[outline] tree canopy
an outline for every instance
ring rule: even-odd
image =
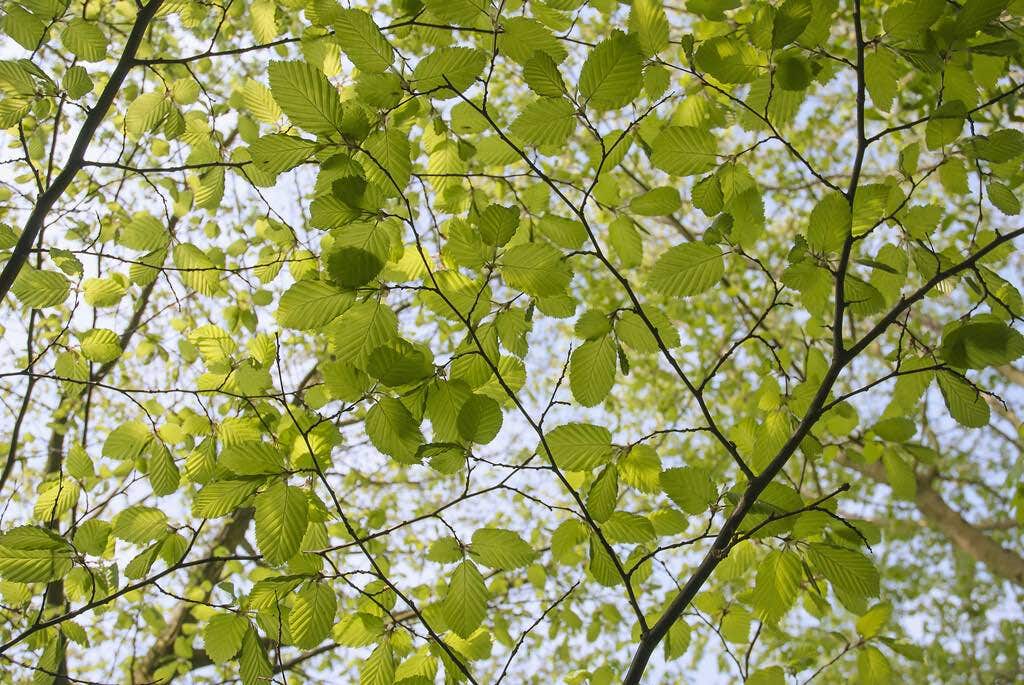
[[[400,685],[491,683],[1009,683],[1024,673],[1024,430],[1022,256],[1024,0],[3,0],[0,60],[0,399],[0,670],[14,683],[318,682]]]

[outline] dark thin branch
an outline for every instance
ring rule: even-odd
[[[125,44],[124,50],[98,100],[85,119],[73,145],[66,164],[50,185],[40,196],[28,218],[9,260],[0,273],[0,302],[5,298],[26,261],[51,209],[67,189],[78,172],[83,168],[85,155],[97,130],[107,115],[134,61],[135,56],[149,26],[164,0],[152,0],[141,7]]]

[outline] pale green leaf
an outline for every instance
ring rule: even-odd
[[[339,133],[342,122],[342,106],[336,89],[328,80],[324,73],[310,64],[300,61],[276,62],[270,62],[268,69],[271,93],[281,109],[293,124],[310,132],[318,134],[334,134]]]
[[[336,595],[329,583],[310,582],[298,594],[289,614],[289,627],[293,644],[301,648],[310,649],[319,645],[330,633],[337,607]]]
[[[605,427],[584,423],[570,423],[558,427],[548,432],[545,441],[555,462],[560,468],[572,471],[589,470],[608,463],[614,454],[614,449],[611,443],[611,433]],[[538,447],[538,453],[545,454],[543,447]]]
[[[8,581],[23,583],[48,582],[62,578],[71,570],[73,550],[67,542],[51,531],[44,528],[29,526],[20,526],[0,534],[0,577]]]
[[[535,559],[537,553],[515,532],[510,530],[494,528],[481,528],[474,532],[469,550],[474,558],[480,563],[491,568],[502,570],[510,570],[527,566]]]
[[[35,269],[27,264],[18,275],[12,288],[13,295],[24,305],[33,308],[42,308],[55,306],[61,304],[67,299],[69,292],[69,286],[67,278],[61,273],[54,271]]]
[[[309,518],[308,510],[309,506],[307,497],[304,491],[297,487],[288,485],[282,481],[277,481],[255,497],[254,501],[255,507],[256,540],[265,562],[272,565],[281,565],[298,552],[300,543],[306,531]]]
[[[585,342],[574,350],[570,358],[569,377],[571,390],[576,401],[580,404],[587,407],[599,405],[609,394],[614,384],[617,365],[616,345],[612,336],[607,335],[598,339]]]
[[[451,630],[461,637],[468,638],[481,624],[486,615],[488,598],[488,593],[482,576],[474,563],[467,560],[459,564],[452,572],[447,593],[442,604],[442,609],[445,619]]]
[[[685,297],[699,294],[709,289],[724,276],[724,260],[721,251],[716,247],[700,243],[685,243],[669,249],[659,257],[649,275],[649,284],[656,290],[670,297]]]
[[[640,48],[645,55],[652,56],[657,54],[668,47],[670,28],[663,4],[658,0],[633,0],[628,22],[630,32],[637,35]]]
[[[231,613],[214,615],[203,628],[204,648],[207,654],[214,663],[221,664],[233,658],[241,650],[244,637],[249,628],[249,623],[244,617]]]
[[[669,126],[664,129],[652,143],[651,163],[656,167],[672,175],[679,176],[686,176],[704,173],[717,164],[717,146],[716,139],[708,130],[687,126]]]
[[[73,19],[67,26],[62,34],[62,41],[69,51],[84,62],[94,62],[101,61],[105,58],[107,50],[107,40],[103,32],[97,24],[83,19]]]
[[[335,34],[344,52],[357,68],[366,72],[385,72],[391,65],[394,58],[394,50],[370,15],[360,9],[339,9],[335,16]]]
[[[418,422],[400,400],[389,397],[383,397],[371,408],[366,417],[366,433],[373,445],[381,452],[393,457],[402,464],[418,463],[419,459],[417,454],[419,447],[424,441]]]
[[[543,98],[528,105],[511,125],[511,133],[528,145],[537,146],[560,146],[566,143],[576,126],[575,109],[571,102],[563,98]]]
[[[642,86],[642,57],[636,39],[616,31],[611,37],[599,43],[589,54],[581,70],[579,85],[580,92],[587,106],[600,110],[608,110],[621,108],[637,97]]]
[[[695,515],[705,513],[715,501],[718,495],[717,489],[706,471],[695,467],[678,467],[662,471],[660,475],[660,482],[661,488],[671,500],[688,513]]]
[[[352,292],[342,290],[324,281],[311,279],[305,279],[294,284],[282,295],[276,317],[281,326],[303,330],[319,328],[329,323],[347,311],[355,299]]]

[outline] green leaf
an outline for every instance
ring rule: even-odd
[[[694,515],[705,513],[715,501],[718,495],[717,489],[706,471],[695,467],[678,467],[662,471],[660,475],[660,487],[670,499],[686,512]]]
[[[243,685],[259,685],[268,681],[273,671],[262,642],[250,624],[243,638],[239,662],[239,670]]]
[[[687,176],[701,174],[717,165],[717,146],[716,139],[708,130],[689,126],[667,126],[657,137],[652,144],[651,162],[655,167],[675,176]]]
[[[542,97],[551,98],[560,98],[566,94],[566,87],[555,61],[546,52],[536,51],[530,59],[524,64],[523,77],[529,88]]]
[[[94,362],[105,363],[113,361],[119,357],[123,351],[121,347],[119,338],[115,332],[108,329],[92,329],[81,336],[81,351],[84,357]]]
[[[136,505],[118,512],[112,520],[112,531],[116,538],[137,544],[144,544],[161,538],[168,532],[168,520],[166,514],[160,509],[140,505]]]
[[[785,672],[783,668],[779,666],[770,666],[772,667],[763,668],[753,672],[749,675],[745,681],[745,685],[786,685]]]
[[[633,0],[628,21],[629,31],[637,36],[640,48],[644,55],[653,56],[668,48],[670,28],[663,4],[658,0]]]
[[[218,464],[238,475],[245,476],[269,475],[278,474],[285,470],[284,458],[278,449],[271,444],[259,441],[245,441],[225,446],[218,458]]]
[[[401,463],[410,464],[419,463],[418,452],[419,446],[424,442],[419,423],[400,400],[389,397],[382,397],[367,413],[365,425],[366,432],[372,444],[381,452],[394,458]]]
[[[333,628],[332,635],[339,644],[351,647],[361,647],[376,643],[384,632],[384,624],[380,617],[360,612],[343,617]]]
[[[303,163],[319,148],[315,142],[300,137],[281,134],[270,134],[257,139],[249,148],[253,161],[259,170],[272,175],[276,175],[289,170]]]
[[[859,617],[856,623],[856,627],[857,631],[863,638],[868,639],[878,636],[883,628],[888,624],[891,618],[893,609],[892,605],[886,601],[875,605],[865,613]]]
[[[594,520],[600,523],[607,521],[614,511],[618,498],[618,475],[619,469],[610,464],[604,468],[592,484],[588,492],[586,501],[587,509]]]
[[[353,293],[344,291],[324,281],[309,279],[296,282],[282,295],[276,317],[281,326],[303,330],[319,328],[329,323],[347,311],[352,305],[355,299]]]
[[[214,615],[206,624],[203,629],[204,648],[207,654],[214,663],[219,664],[225,663],[234,657],[241,649],[245,635],[249,628],[249,622],[242,616],[231,613]]]
[[[606,587],[613,587],[623,582],[622,576],[608,552],[596,535],[590,535],[589,540],[589,560],[588,569],[598,583]]]
[[[501,274],[506,283],[511,287],[538,297],[563,293],[571,277],[571,273],[562,258],[562,253],[550,245],[542,243],[526,243],[509,248],[501,257]]]
[[[293,644],[303,649],[311,649],[317,646],[329,635],[337,609],[337,599],[334,591],[329,583],[311,582],[306,585],[297,595],[288,617],[289,628]]]
[[[777,49],[785,46],[795,41],[807,27],[812,17],[812,2],[808,0],[786,0],[778,8],[775,14],[772,32],[772,47]]]
[[[68,511],[77,504],[80,494],[80,489],[77,483],[67,478],[46,483],[40,493],[33,508],[33,517],[44,522],[55,520]]]
[[[611,542],[635,544],[647,543],[653,541],[655,537],[654,527],[648,519],[640,515],[622,511],[615,511],[602,526],[602,530]]]
[[[67,299],[69,292],[69,286],[67,278],[59,272],[46,270],[40,270],[26,264],[19,273],[12,287],[12,291],[15,296],[23,305],[33,308],[42,308],[60,305]]]
[[[153,437],[148,427],[140,421],[129,421],[120,425],[108,434],[102,449],[102,454],[113,459],[124,460],[133,459],[139,455]]]
[[[354,305],[338,318],[331,326],[332,342],[339,359],[361,365],[365,364],[370,353],[378,347],[397,337],[397,317],[384,301],[372,297],[371,300]]]
[[[310,132],[318,134],[335,134],[340,132],[343,116],[341,103],[336,89],[328,80],[322,71],[305,62],[297,61],[280,62],[272,61],[268,68],[271,93],[281,109],[293,124]]]
[[[837,192],[829,192],[815,206],[810,215],[809,226],[807,234],[808,243],[814,248],[826,252],[839,252],[850,235],[852,226],[852,219],[851,208],[845,197]]]
[[[857,551],[833,545],[820,543],[811,543],[808,547],[808,557],[813,567],[823,575],[832,585],[837,597],[844,606],[857,613],[862,613],[866,608],[866,598],[879,596],[879,576],[878,571],[870,559]]]
[[[47,582],[61,579],[70,572],[73,564],[72,560],[73,550],[67,542],[53,532],[43,528],[31,526],[20,526],[0,534],[0,578],[13,582],[23,583]]]
[[[87,278],[82,283],[82,290],[86,304],[98,308],[114,306],[118,304],[127,291],[127,284],[119,278]]]
[[[934,111],[930,115],[926,125],[925,134],[926,146],[931,150],[937,149],[956,141],[959,137],[966,119],[967,110],[963,102],[959,100],[951,100],[945,102]]]
[[[166,496],[177,491],[180,481],[180,472],[168,448],[162,442],[155,441],[151,443],[148,475],[154,496]]]
[[[614,455],[614,449],[611,443],[611,433],[605,427],[583,423],[570,423],[555,428],[547,433],[545,441],[557,466],[570,471],[590,470],[608,463]],[[545,454],[542,446],[537,448],[538,453]]]
[[[230,479],[216,481],[203,486],[193,499],[192,510],[192,515],[203,518],[218,518],[226,515],[234,511],[254,493],[260,484],[261,480],[245,479]]]
[[[456,423],[460,436],[466,441],[478,444],[486,444],[491,442],[497,435],[502,425],[502,415],[500,407],[496,401],[484,395],[475,394],[467,398],[459,411]]]
[[[456,94],[451,92],[452,87],[457,92],[462,92],[469,88],[487,64],[487,55],[482,51],[474,48],[462,47],[443,47],[437,49],[423,59],[417,64],[413,74],[413,79],[416,90],[422,92],[428,92],[440,89],[448,90],[448,93],[433,93],[434,97],[452,97]]]
[[[478,218],[478,226],[481,238],[489,245],[504,246],[513,236],[520,223],[520,210],[516,207],[507,207],[502,205],[490,204],[480,214]]]
[[[146,252],[166,248],[170,240],[170,235],[163,222],[147,212],[137,212],[121,231],[118,237],[118,242],[131,249]]]
[[[811,63],[800,55],[788,54],[779,57],[776,64],[775,80],[779,88],[784,91],[802,91],[809,86],[813,78],[814,73]]]
[[[384,266],[383,259],[370,250],[348,245],[338,245],[330,250],[324,257],[330,279],[347,290],[358,289],[368,284],[379,275]]]
[[[644,445],[637,445],[632,447],[628,453],[618,464],[618,472],[622,481],[628,485],[644,493],[654,493],[660,491],[660,484],[661,462],[657,452],[651,447]]]
[[[712,217],[720,213],[724,207],[724,196],[721,183],[718,175],[713,174],[705,177],[694,185],[691,195],[691,202],[708,217]]]
[[[179,269],[182,280],[189,288],[203,295],[212,295],[221,289],[220,278],[216,265],[204,251],[189,243],[180,243],[174,247],[173,255],[175,266]]]
[[[487,611],[488,592],[482,576],[474,563],[467,560],[459,564],[452,572],[447,593],[442,604],[442,610],[445,620],[452,631],[461,637],[468,638],[482,623]]]
[[[5,14],[3,28],[5,33],[26,50],[35,51],[46,34],[47,24],[20,6],[13,4],[5,8]]]
[[[570,101],[560,97],[539,99],[527,106],[511,125],[511,134],[528,145],[535,146],[563,146],[576,128],[575,108]]]
[[[254,79],[247,79],[242,89],[243,100],[246,107],[256,119],[264,123],[274,124],[278,123],[282,115],[281,109],[276,102],[269,88]]]
[[[84,62],[96,62],[101,61],[106,57],[107,47],[107,39],[97,24],[83,19],[73,19],[67,26],[62,34],[62,41],[69,51]]]
[[[583,406],[590,407],[600,404],[609,394],[614,384],[616,372],[616,348],[614,339],[609,334],[598,339],[585,342],[574,350],[570,359],[569,375],[571,391],[576,401]]]
[[[85,96],[93,90],[94,84],[86,69],[79,65],[75,65],[67,69],[62,80],[62,87],[71,99],[76,100]]]
[[[456,24],[473,24],[480,18],[480,14],[487,5],[483,0],[423,0],[422,4],[430,11],[431,15],[445,22]]]
[[[536,223],[537,231],[556,245],[568,249],[580,249],[588,239],[588,235],[584,226],[581,222],[553,214],[547,213]]]
[[[965,369],[980,369],[1008,364],[1024,356],[1024,336],[991,314],[983,314],[956,321],[944,329],[940,352],[941,358],[954,367]]]
[[[91,519],[81,524],[75,532],[74,539],[74,547],[83,553],[98,556],[103,555],[107,548],[112,527],[110,523],[97,519]]]
[[[137,97],[128,105],[125,115],[125,126],[129,134],[137,138],[156,129],[169,115],[173,109],[164,92],[155,92],[151,93],[145,93]]]
[[[715,37],[702,42],[695,55],[697,66],[723,84],[751,83],[759,77],[764,67],[762,59],[756,49],[747,42],[731,37]]]
[[[394,50],[368,13],[358,9],[338,9],[335,14],[335,34],[345,54],[357,68],[364,72],[377,73],[386,71],[392,64],[394,57]]]
[[[392,685],[395,681],[395,667],[393,650],[389,642],[385,640],[373,650],[363,663],[360,672],[359,685]]]
[[[532,18],[521,16],[515,16],[510,18],[501,17],[503,30],[498,36],[498,48],[500,53],[507,56],[515,62],[524,65],[542,55],[555,64],[563,62],[568,54],[563,44],[544,23]]]
[[[963,426],[974,428],[979,428],[988,425],[990,418],[990,408],[981,393],[956,374],[948,371],[940,371],[937,376],[940,389],[946,405],[952,417]]]
[[[95,477],[95,468],[92,459],[85,450],[78,442],[71,446],[66,457],[65,466],[69,475],[76,479],[83,480],[87,478]]]
[[[955,35],[961,38],[971,38],[980,30],[999,17],[1009,4],[1008,0],[967,0],[961,5],[957,15],[954,30]]]
[[[494,528],[482,528],[475,531],[472,538],[472,542],[469,549],[474,558],[480,563],[491,568],[502,570],[509,570],[525,567],[532,563],[536,556],[534,550],[515,532],[510,530]]]
[[[725,197],[722,191],[722,183],[717,175],[713,174],[702,178],[694,184],[690,199],[694,206],[707,216],[714,216],[723,210],[725,206]]]
[[[366,170],[368,180],[383,188],[389,196],[398,196],[405,190],[411,178],[412,166],[410,143],[407,133],[394,129],[388,129],[371,134],[364,143],[364,148],[371,161]]]
[[[865,55],[864,63],[865,79],[868,92],[875,107],[886,112],[890,111],[892,104],[898,93],[898,80],[901,75],[901,70],[894,53],[883,47],[879,47]]]
[[[803,574],[803,570],[799,557],[791,552],[771,551],[758,566],[753,597],[753,605],[762,621],[774,624],[779,622],[793,605],[799,593]]]
[[[429,350],[412,345],[404,341],[396,341],[392,345],[379,347],[371,353],[366,366],[367,373],[385,385],[393,387],[405,385],[420,381],[432,375],[435,369],[428,354]]]
[[[677,211],[681,206],[681,200],[678,190],[673,187],[664,186],[652,189],[630,200],[630,209],[633,213],[643,216],[667,216]]]
[[[601,42],[589,53],[580,73],[579,90],[585,102],[588,106],[600,111],[620,108],[633,101],[639,94],[642,84],[642,68],[643,58],[635,39],[616,31],[611,37]]]
[[[280,565],[287,561],[297,553],[308,524],[309,503],[305,492],[300,488],[288,485],[282,481],[277,481],[255,497],[254,501],[255,507],[256,540],[265,562],[271,565]]]
[[[918,41],[923,34],[935,23],[942,14],[945,4],[942,0],[912,0],[908,2],[894,3],[887,8],[882,19],[882,25],[888,37],[901,41]]]
[[[700,243],[685,243],[669,249],[659,257],[651,271],[648,279],[650,286],[659,292],[670,297],[686,297],[702,293],[714,286],[724,275],[724,257],[717,247]]]
[[[611,247],[623,267],[628,268],[638,266],[642,263],[643,253],[643,246],[642,239],[632,220],[626,216],[619,216],[608,225],[608,240]]]
[[[1015,216],[1020,214],[1022,209],[1021,202],[1010,188],[1010,187],[1003,183],[990,180],[987,185],[988,196],[993,205],[1002,213],[1009,216]]]
[[[857,652],[857,670],[859,683],[875,685],[886,685],[892,682],[892,667],[887,657],[877,648],[870,646],[865,646]]]
[[[998,129],[986,137],[979,137],[972,139],[977,157],[999,164],[1012,160],[1024,154],[1024,132],[1014,129]]]

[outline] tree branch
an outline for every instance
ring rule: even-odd
[[[65,166],[40,196],[28,218],[10,258],[0,273],[0,302],[5,298],[27,259],[50,210],[67,189],[78,172],[83,168],[85,155],[97,130],[107,115],[130,69],[134,63],[134,58],[149,26],[164,0],[151,0],[140,8],[121,55],[94,107],[89,111],[75,140]]]

